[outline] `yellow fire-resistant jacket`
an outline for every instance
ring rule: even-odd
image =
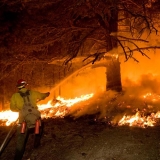
[[[10,103],[10,107],[11,111],[18,112],[21,110],[24,104],[24,101],[20,94],[21,93],[16,92],[18,93],[15,93],[12,95]],[[31,90],[29,91],[30,95],[29,96],[30,102],[32,105],[33,106],[37,108],[37,104],[36,103],[41,100],[45,99],[48,95],[48,93],[41,93],[37,91],[33,91]],[[26,88],[22,88],[20,91],[23,93],[24,93],[28,90]]]

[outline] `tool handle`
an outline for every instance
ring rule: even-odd
[[[18,119],[14,122],[14,123],[7,135],[2,144],[0,147],[0,155],[3,150],[3,148],[4,148],[7,141],[10,135],[16,124]]]

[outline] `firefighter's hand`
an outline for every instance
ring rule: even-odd
[[[46,93],[47,97],[50,95],[50,92],[48,92]]]

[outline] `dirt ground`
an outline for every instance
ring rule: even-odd
[[[33,141],[35,135],[31,134],[28,140],[23,160],[81,160],[160,160],[160,126],[158,125],[154,127],[140,128],[136,127],[122,126],[111,126],[106,122],[98,121],[94,121],[94,116],[84,116],[80,118],[75,120],[69,117],[53,119],[44,119],[45,126],[43,135],[41,141],[41,145],[38,149],[33,149]],[[1,160],[12,160],[14,156],[15,140],[15,133],[7,146],[3,151],[0,157]],[[0,127],[0,143],[2,143],[8,132],[11,127]]]

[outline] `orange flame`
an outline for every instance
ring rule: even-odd
[[[138,111],[134,114],[136,115],[128,116],[124,115],[120,121],[118,123],[119,126],[126,125],[133,126],[137,126],[145,128],[147,126],[155,126],[156,122],[157,124],[157,119],[160,118],[160,111],[159,111],[155,113],[151,113],[151,114],[147,116],[143,115],[143,113],[139,111]],[[148,100],[150,102],[156,102],[160,100],[160,96],[156,94],[148,93],[142,96],[146,102]],[[154,108],[153,107],[152,105],[148,105],[148,109]]]
[[[5,123],[3,125],[9,126],[12,122],[16,121],[18,117],[18,113],[17,112],[13,112],[9,110],[5,111],[0,112],[0,120]]]
[[[38,104],[38,109],[40,110],[42,118],[55,117],[61,117],[65,116],[66,113],[69,107],[73,106],[76,103],[87,100],[93,96],[93,94],[86,94],[88,95],[83,95],[80,97],[79,98],[77,97],[73,99],[69,99],[67,100],[61,97],[60,96],[56,98],[56,102],[55,104],[51,104],[53,103],[50,99],[47,104],[39,105]],[[18,113],[16,112],[12,112],[11,110],[7,110],[7,111],[0,112],[0,120],[5,123],[0,125],[4,125],[9,126],[12,122],[16,121],[18,117]]]
[[[69,108],[73,106],[75,104],[89,99],[94,95],[92,94],[86,94],[88,95],[83,95],[79,97],[77,97],[73,99],[65,99],[61,97],[60,96],[56,98],[56,101],[51,101],[51,100],[46,104],[44,104],[38,105],[38,109],[40,110],[42,118],[47,118],[64,117],[68,112],[69,114]],[[147,126],[153,126],[157,123],[157,119],[160,118],[160,111],[159,111],[156,113],[152,113],[149,115],[145,116],[144,112],[138,111],[133,115],[125,115],[119,120],[118,124],[119,126],[126,125],[133,126],[137,126],[145,128]],[[18,113],[17,112],[13,112],[9,110],[1,112],[0,113],[0,120],[5,123],[1,123],[1,125],[4,125],[9,126],[12,122],[16,121],[18,117]],[[149,93],[145,94],[147,95],[142,96],[145,101],[149,99],[150,101],[154,102],[160,100],[160,96],[155,94]],[[154,107],[152,105],[148,105],[148,109],[150,109]]]
[[[150,116],[142,116],[140,112],[138,111],[135,115],[129,116],[124,115],[121,120],[120,120],[118,124],[119,126],[126,125],[133,126],[137,126],[145,128],[147,126],[154,126],[154,125],[156,122],[156,118],[159,118],[160,117],[160,113],[158,111],[155,115],[153,112]]]

